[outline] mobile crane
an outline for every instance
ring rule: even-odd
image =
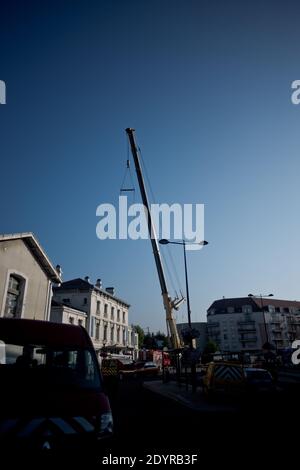
[[[152,246],[155,262],[160,284],[164,307],[166,314],[166,320],[168,332],[172,349],[176,351],[183,349],[183,344],[179,335],[174,317],[173,310],[178,310],[179,306],[185,301],[184,297],[172,300],[168,292],[163,266],[159,249],[156,231],[153,222],[143,176],[141,167],[139,154],[135,140],[134,129],[128,127],[126,131],[129,141],[134,162],[143,204],[147,211],[147,218],[148,230]]]

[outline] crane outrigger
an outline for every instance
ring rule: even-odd
[[[148,230],[152,246],[155,262],[160,284],[164,307],[166,314],[166,320],[168,332],[172,349],[177,350],[178,351],[184,347],[178,332],[174,316],[173,311],[178,309],[181,303],[185,301],[184,297],[172,300],[168,292],[163,266],[161,256],[159,249],[157,235],[153,222],[149,203],[141,167],[139,154],[135,140],[134,129],[128,127],[126,131],[129,141],[134,162],[143,204],[147,211],[146,215],[147,217]]]

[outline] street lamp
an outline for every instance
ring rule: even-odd
[[[264,308],[263,301],[263,297],[273,297],[273,294],[267,294],[261,295],[263,294],[256,295],[252,294],[248,294],[248,297],[258,297],[260,298],[261,308],[263,315],[264,328],[265,330],[266,342],[263,346],[263,348],[266,349],[270,349],[269,337],[268,332],[266,321]],[[267,347],[264,348],[264,345],[265,346]]]
[[[183,246],[184,257],[185,279],[186,287],[187,305],[188,323],[190,331],[190,349],[193,350],[194,348],[192,333],[192,328],[191,313],[189,293],[188,276],[186,256],[186,241],[184,240],[181,242],[170,241],[166,239],[162,239],[158,242],[163,245],[170,244],[175,244]],[[191,367],[192,377],[192,383],[193,391],[197,390],[196,389],[196,368],[193,363]],[[192,244],[205,246],[209,243],[204,240],[198,243],[192,243]]]
[[[159,240],[159,243],[164,245],[169,244],[173,244],[182,245],[183,247],[184,257],[185,277],[186,288],[187,304],[188,324],[190,329],[192,328],[191,315],[190,302],[189,295],[188,274],[187,270],[186,251],[186,241],[184,240],[181,242],[170,241],[166,239],[163,239]],[[195,242],[195,244],[204,246],[208,244],[208,242],[204,240],[196,244]]]

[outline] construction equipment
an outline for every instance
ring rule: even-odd
[[[172,300],[168,292],[167,286],[160,253],[158,243],[156,232],[153,222],[147,194],[141,167],[139,154],[135,140],[134,133],[134,129],[128,128],[127,127],[126,132],[128,136],[134,162],[142,199],[144,207],[147,209],[146,214],[147,216],[148,230],[151,242],[160,284],[166,316],[167,327],[170,338],[171,346],[174,350],[179,350],[184,347],[178,332],[175,319],[173,313],[173,309],[177,310],[180,304],[185,300],[184,297]]]

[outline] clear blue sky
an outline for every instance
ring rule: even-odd
[[[194,320],[204,320],[210,303],[217,298],[272,292],[278,298],[299,299],[300,175],[300,106],[291,105],[291,81],[300,78],[299,55],[300,48],[299,1],[202,1],[198,0],[22,1],[7,0],[0,3],[0,78],[7,84],[7,104],[0,107],[1,151],[0,233],[33,231],[54,263],[62,264],[65,279],[90,275],[92,281],[101,276],[105,286],[115,286],[117,294],[132,304],[130,320],[152,330],[163,329],[165,324],[159,286],[149,241],[101,241],[96,238],[96,208],[101,202],[117,202],[127,156],[125,127],[135,127],[157,202],[205,203],[205,238],[211,243],[201,251],[188,253],[192,315]],[[172,251],[179,274],[183,279],[182,251],[174,245]],[[186,306],[182,306],[177,320],[186,319]]]

